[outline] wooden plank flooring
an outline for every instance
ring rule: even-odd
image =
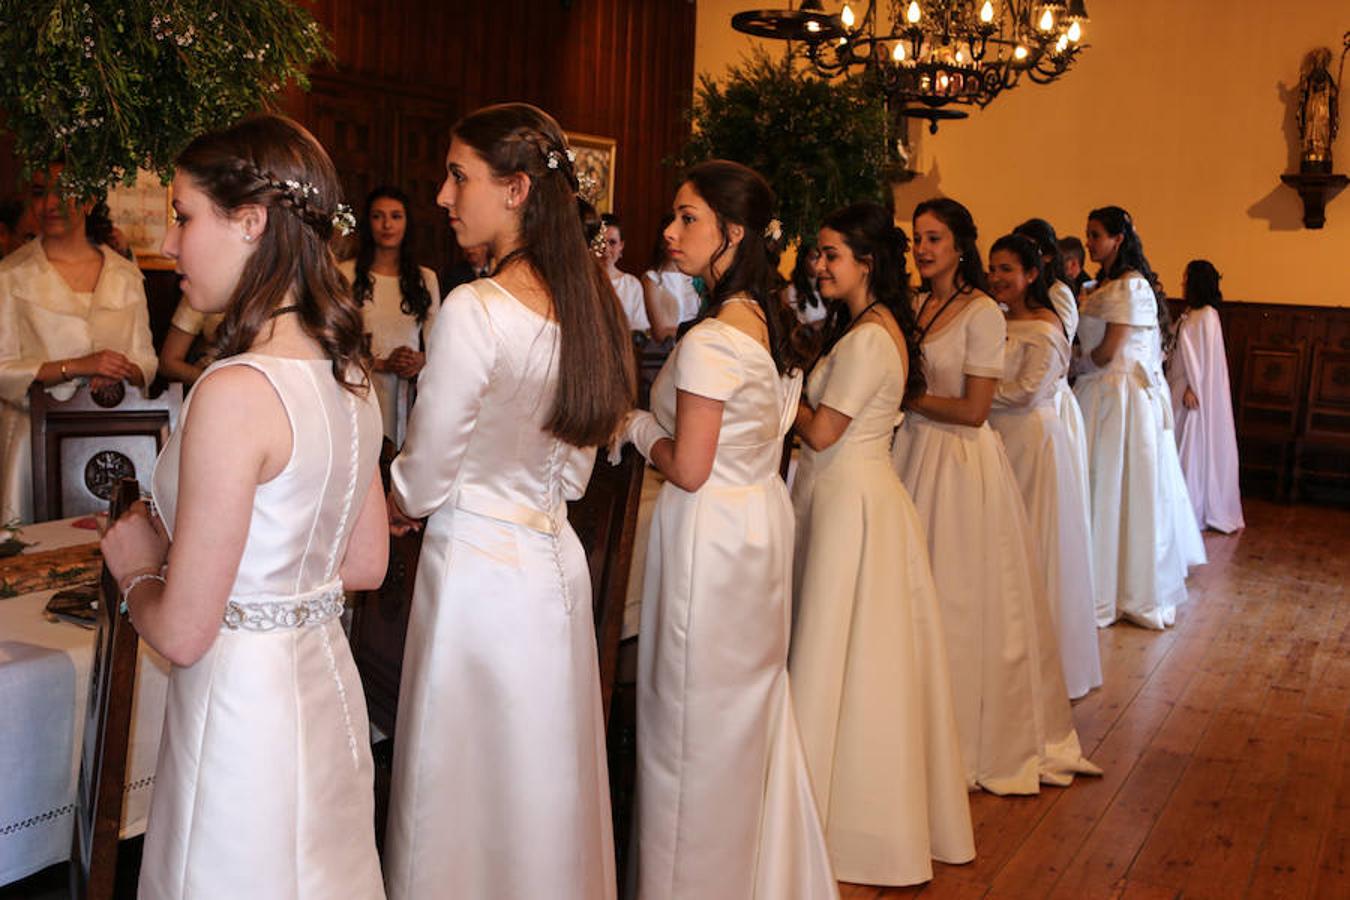
[[[1073,706],[1080,739],[1106,775],[1027,798],[1002,798],[981,792],[971,796],[978,859],[965,866],[938,865],[933,882],[908,889],[841,884],[842,900],[883,900],[918,897],[928,900],[1171,900],[1175,898],[1350,898],[1350,587],[1350,511],[1245,501],[1248,530],[1236,536],[1205,534],[1210,563],[1193,572],[1189,604],[1179,609],[1177,626],[1161,634],[1122,624],[1098,633],[1106,684]]]

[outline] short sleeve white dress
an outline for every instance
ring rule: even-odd
[[[839,880],[870,885],[908,885],[930,880],[933,858],[948,863],[965,863],[976,855],[941,617],[922,527],[907,491],[890,464],[889,448],[905,385],[904,362],[890,333],[878,323],[862,323],[845,334],[811,372],[806,395],[813,408],[826,406],[852,418],[840,440],[819,453],[803,446],[792,492],[797,519],[793,638],[789,665],[798,718],[834,869]]]
[[[1100,771],[1084,758],[1073,724],[1056,647],[1041,636],[1038,556],[1030,539],[1024,503],[1001,442],[987,422],[977,427],[944,423],[910,412],[896,434],[892,458],[925,526],[953,676],[953,692],[968,784],[997,793],[1038,793],[1040,783],[1065,784],[1077,773],[1095,774]],[[1005,320],[994,301],[979,292],[950,321],[923,341],[923,361],[929,395],[958,398],[964,394],[966,376],[1002,379],[1004,367]]]
[[[677,390],[724,402],[723,416],[712,473],[696,492],[685,492],[668,481],[662,488],[652,518],[638,649],[638,812],[639,896],[644,900],[813,900],[838,897],[793,710],[787,666],[790,629],[793,527],[792,507],[778,469],[783,439],[796,411],[801,376],[780,376],[768,351],[745,333],[712,317],[695,325],[676,346],[652,386],[652,413],[667,432],[674,432]]]

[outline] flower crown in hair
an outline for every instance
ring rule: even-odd
[[[778,218],[772,218],[764,230],[763,236],[768,239],[776,243],[782,239],[782,224]]]
[[[561,151],[554,149],[549,151],[546,157],[548,169],[554,170],[558,169],[564,156],[569,163],[574,163],[576,159],[576,153],[570,148],[565,148]]]
[[[346,203],[338,203],[332,218],[332,227],[345,238],[354,232],[357,224],[352,209]]]
[[[343,203],[338,203],[331,215],[326,215],[319,209],[311,205],[311,200],[317,200],[321,193],[312,182],[304,182],[294,179],[280,180],[268,172],[256,170],[257,177],[271,189],[277,191],[288,201],[286,205],[307,224],[316,227],[326,224],[330,230],[335,231],[345,237],[353,233],[356,227],[356,219],[350,207]]]

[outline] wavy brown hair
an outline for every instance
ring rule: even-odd
[[[341,192],[334,166],[324,149],[306,129],[288,118],[264,114],[197,138],[178,156],[176,164],[224,215],[254,204],[267,209],[266,225],[237,282],[216,335],[218,359],[247,352],[276,310],[289,302],[298,306],[301,328],[318,343],[332,363],[333,376],[346,389],[363,394],[368,388],[369,355],[364,348],[362,318],[347,281],[339,272],[329,245]]]
[[[531,184],[521,215],[519,257],[534,270],[550,294],[561,334],[557,390],[547,429],[559,439],[580,447],[605,445],[635,402],[635,365],[629,329],[605,272],[591,257],[578,212],[576,176],[561,129],[551,116],[534,106],[522,103],[506,103],[483,108],[463,118],[452,128],[452,136],[475,150],[498,179],[524,173]]]
[[[762,310],[767,328],[769,349],[778,373],[785,374],[801,368],[810,355],[806,336],[795,315],[782,298],[775,257],[765,232],[771,222],[775,198],[767,182],[758,172],[734,161],[716,159],[697,164],[684,173],[681,183],[689,183],[715,214],[722,242],[709,264],[710,269],[724,254],[732,257],[715,284],[709,285],[710,302],[702,317],[715,316],[724,302],[738,295],[748,295]],[[744,235],[733,249],[728,228],[729,223],[741,226]]]

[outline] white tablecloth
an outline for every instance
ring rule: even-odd
[[[49,622],[42,613],[54,590],[0,599],[0,884],[6,884],[69,858],[79,760],[93,652],[93,631],[63,622]],[[169,663],[141,643],[122,826],[123,838],[144,833],[162,724]],[[23,527],[22,540],[38,543],[28,551],[41,552],[96,540],[96,532],[75,528],[67,520]]]

